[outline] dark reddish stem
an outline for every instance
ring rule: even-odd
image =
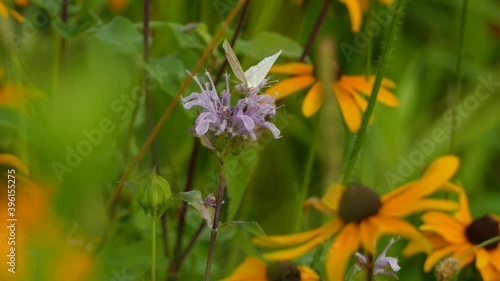
[[[309,37],[305,47],[301,56],[299,59],[299,62],[304,62],[306,57],[310,53],[312,46],[326,15],[331,4],[331,0],[325,0],[323,7],[320,14],[317,19],[312,31]]]
[[[204,281],[210,281],[210,277],[212,264],[214,256],[216,240],[218,232],[218,228],[220,219],[222,205],[226,186],[224,164],[221,160],[221,169],[219,179],[219,184],[217,194],[215,210],[212,229],[211,230],[211,234],[209,246],[209,250],[207,260],[205,275]]]
[[[66,23],[68,18],[68,10],[69,0],[63,0],[62,5],[61,17],[61,21],[64,23]]]
[[[186,247],[186,248],[180,257],[179,262],[181,265],[199,238],[201,234],[205,228],[206,223],[203,219],[203,221],[201,221],[195,233]]]
[[[181,252],[182,244],[182,240],[184,232],[185,226],[185,220],[188,206],[186,202],[183,202],[179,215],[180,215],[178,224],[177,229],[177,234],[173,260],[170,262],[169,269],[169,280],[177,280],[178,271],[182,262]],[[186,183],[184,190],[184,192],[188,192],[192,190],[193,183],[194,177],[194,173],[196,166],[199,147],[199,141],[195,138],[191,152]]]

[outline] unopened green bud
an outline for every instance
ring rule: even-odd
[[[157,174],[155,169],[153,169],[150,175],[141,181],[137,189],[135,196],[139,204],[144,210],[145,214],[149,216],[153,219],[159,218],[164,212],[168,206],[168,200],[171,196],[170,186],[167,180]]]

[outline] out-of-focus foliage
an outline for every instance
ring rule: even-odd
[[[79,273],[79,280],[150,280],[150,223],[128,189],[122,191],[110,212],[105,206],[122,176],[138,154],[148,135],[144,93],[149,89],[153,124],[159,120],[188,76],[185,70],[192,69],[219,30],[237,1],[151,0],[150,61],[143,61],[142,1],[69,1],[67,24],[60,20],[61,2],[55,1],[4,1],[0,3],[18,12],[25,20],[21,23],[0,13],[0,154],[15,154],[30,168],[29,182],[37,187],[18,184],[19,200],[25,196],[30,199],[17,205],[18,212],[43,205],[38,218],[25,218],[30,231],[18,230],[19,251],[24,251],[25,263],[18,262],[19,280],[76,280],[73,274]],[[212,269],[213,281],[226,277],[248,255],[258,255],[259,251],[249,242],[252,235],[293,233],[321,225],[323,219],[314,212],[303,213],[302,202],[309,196],[321,196],[330,184],[340,182],[353,137],[346,128],[333,95],[328,95],[316,116],[307,119],[300,113],[305,90],[282,100],[275,122],[283,137],[276,140],[268,138],[260,145],[227,162],[226,171],[228,199],[223,206],[223,219]],[[454,91],[457,46],[462,1],[442,0],[409,1],[386,74],[398,85],[393,92],[401,102],[396,109],[378,104],[354,176],[355,181],[371,187],[381,194],[418,177],[432,160],[447,152],[450,134],[450,94]],[[500,2],[493,0],[469,1],[463,58],[463,83],[455,135],[455,151],[462,161],[457,177],[469,196],[471,213],[476,217],[488,213],[500,214],[500,96]],[[323,5],[323,1],[253,0],[234,48],[245,69],[281,49],[278,63],[298,61]],[[306,62],[318,65],[324,60],[320,42],[326,38],[335,42],[329,51],[345,74],[362,75],[366,73],[368,14],[364,19],[360,33],[352,34],[348,10],[340,1],[333,1]],[[195,118],[195,111],[185,111],[179,103],[173,109],[154,142],[160,174],[168,180],[173,194],[184,191],[194,138],[189,132]],[[216,191],[220,164],[209,150],[199,148],[192,186],[205,196]],[[210,231],[205,229],[181,268],[179,280],[200,280],[204,273]],[[423,273],[424,254],[408,258],[400,256],[399,280],[430,280],[433,275]],[[216,76],[225,57],[221,44],[223,38],[232,39],[237,25],[237,19],[229,28],[201,68]],[[183,201],[177,199],[166,212],[167,238],[171,252],[175,246],[179,208]],[[152,171],[150,150],[126,180],[138,183]],[[187,212],[183,249],[203,219],[191,206]],[[167,279],[169,258],[163,254],[162,231],[158,228],[158,281]],[[374,23],[380,29],[373,38],[373,72],[377,65],[387,25]],[[303,186],[309,154],[314,155],[310,185]],[[473,268],[466,268],[459,280],[479,280]],[[385,5],[377,3],[373,10],[378,16],[388,13]],[[314,256],[312,251],[297,262],[310,265]],[[7,194],[6,183],[0,176],[1,199]],[[182,95],[200,91],[194,82]],[[397,243],[391,251],[399,254],[405,243]],[[44,234],[49,241],[24,239]],[[443,133],[442,141],[434,141],[436,129]],[[10,278],[2,264],[0,279]],[[355,48],[355,53],[346,53],[342,46]],[[2,257],[6,242],[2,238],[0,246]],[[279,80],[287,76],[274,75],[270,80]],[[68,262],[67,269],[59,260]],[[92,265],[82,268],[84,262]]]

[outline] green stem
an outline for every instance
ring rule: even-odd
[[[500,235],[489,239],[477,245],[473,248],[469,250],[463,254],[458,257],[457,259],[460,260],[464,258],[470,254],[478,250],[479,249],[494,243],[500,241]]]
[[[455,138],[456,114],[456,106],[459,100],[460,96],[461,89],[462,67],[462,59],[464,40],[466,21],[468,2],[468,0],[463,0],[463,2],[461,18],[459,34],[459,40],[457,54],[456,74],[455,89],[454,94],[451,99],[450,105],[452,121],[450,124],[450,137],[449,150],[450,154],[453,151]]]
[[[55,102],[59,89],[59,78],[60,74],[61,52],[61,39],[59,35],[60,34],[55,33],[54,36],[53,60],[52,71],[52,86],[53,96],[52,98]]]
[[[298,195],[297,198],[297,204],[301,205],[306,198],[308,189],[311,182],[312,172],[314,164],[316,153],[316,149],[318,141],[319,126],[321,115],[317,114],[313,120],[313,133],[312,138],[309,149],[307,161],[305,167],[304,179],[301,187],[296,191]],[[297,218],[296,223],[295,229],[299,230],[300,226],[302,225],[304,216],[303,217],[303,212],[299,211],[298,213],[299,217]]]
[[[314,270],[318,272],[321,267],[320,263],[321,261],[321,256],[323,255],[324,245],[325,244],[320,244],[316,249],[314,253],[313,258],[310,264],[310,267]]]
[[[368,47],[366,61],[366,75],[367,77],[371,75],[372,73],[373,50],[373,45],[374,40],[373,36],[368,36]],[[372,14],[374,13],[375,9],[375,0],[370,0],[370,14],[369,12],[367,23],[371,22],[374,18]]]
[[[152,281],[156,281],[156,211],[154,212],[154,216],[151,220],[152,228],[151,226],[152,231],[151,233],[152,237],[151,250],[151,279]]]
[[[220,160],[221,166],[217,196],[213,224],[211,232],[211,236],[210,240],[209,249],[204,281],[209,281],[210,279],[211,267],[213,259],[215,248],[215,244],[217,236],[218,228],[221,212],[222,204],[224,196],[226,182],[225,184],[225,169],[224,164],[222,160]]]
[[[387,67],[387,63],[390,56],[390,52],[392,51],[392,46],[395,40],[397,27],[401,19],[407,0],[401,0],[399,4],[397,12],[391,24],[390,32],[387,38],[385,46],[382,53],[381,62],[378,70],[369,101],[365,114],[363,116],[361,127],[355,142],[354,147],[349,158],[342,182],[345,186],[349,182],[355,165],[365,137],[370,117],[372,116],[383,77]]]

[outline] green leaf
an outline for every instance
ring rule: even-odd
[[[214,209],[213,207],[206,206],[203,199],[202,198],[201,192],[198,190],[192,190],[194,191],[184,192],[180,192],[179,195],[179,199],[185,202],[189,205],[196,209],[200,215],[206,222],[211,229],[213,225]]]
[[[265,232],[264,231],[257,222],[234,221],[233,221],[232,221],[225,223],[220,227],[220,231],[225,230],[233,229],[242,230],[252,235],[253,236],[266,236]]]
[[[237,156],[232,155],[228,155],[225,160],[225,172],[226,182],[228,187],[227,190],[230,201],[228,209],[228,220],[232,220],[238,211],[246,189],[252,177],[252,175],[255,170],[257,162],[256,160],[258,156],[257,149],[252,149]]]
[[[62,37],[67,38],[74,38],[95,28],[101,23],[97,15],[93,14],[95,13],[86,12],[83,16],[79,17],[75,22],[64,23],[59,20],[53,22],[53,27]]]
[[[277,33],[271,32],[263,32],[248,41],[239,40],[235,48],[235,52],[244,54],[248,56],[256,59],[260,61],[264,58],[275,53],[280,50],[282,50],[282,56],[293,58],[299,58],[302,52],[302,46],[292,39]]]
[[[148,64],[147,69],[151,76],[159,83],[160,87],[170,95],[174,97],[181,85],[179,77],[185,73],[185,67],[181,60],[176,56],[170,55],[165,57],[157,59],[154,59]]]
[[[168,26],[172,28],[180,46],[184,48],[205,49],[212,37],[209,33],[206,24],[198,23],[194,23],[183,25],[176,23],[167,23]]]
[[[142,36],[140,32],[135,28],[133,23],[129,20],[125,18],[118,16],[113,19],[108,25],[106,25],[96,32],[96,38],[116,49],[116,51],[130,54],[139,53],[142,51]]]

